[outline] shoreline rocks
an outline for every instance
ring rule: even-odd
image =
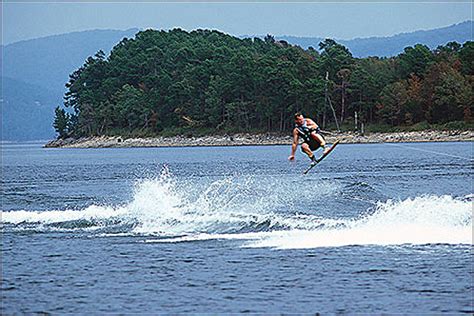
[[[143,147],[189,147],[196,146],[200,147],[221,146],[248,146],[271,145],[290,145],[293,138],[289,135],[265,134],[252,134],[242,133],[231,135],[217,135],[197,137],[187,137],[183,136],[140,138],[125,138],[117,136],[108,136],[88,137],[76,139],[71,138],[55,140],[51,141],[43,146],[47,148],[120,148]],[[336,133],[324,136],[330,144],[337,139],[342,143],[350,144],[361,143],[387,143],[410,142],[435,142],[458,141],[474,141],[474,131],[429,131],[409,132],[383,133],[373,133],[362,135],[350,132],[346,133]]]

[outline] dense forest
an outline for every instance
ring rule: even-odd
[[[354,125],[355,116],[366,125],[405,126],[416,124],[438,124],[461,121],[470,123],[472,119],[474,72],[474,42],[459,43],[451,42],[432,51],[422,44],[406,48],[399,56],[388,58],[354,58],[347,48],[330,39],[320,42],[318,50],[310,47],[306,50],[275,39],[269,35],[264,38],[241,39],[216,31],[206,30],[186,31],[176,29],[169,31],[148,30],[137,33],[134,39],[124,39],[114,47],[108,57],[101,51],[87,59],[84,64],[70,75],[64,105],[73,111],[57,108],[54,126],[60,138],[99,135],[169,135],[175,133],[288,132],[293,125],[293,112],[301,111],[325,127],[336,128]]]

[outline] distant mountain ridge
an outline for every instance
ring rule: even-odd
[[[354,57],[362,58],[371,56],[386,57],[395,56],[402,52],[405,47],[412,46],[416,44],[423,44],[432,49],[445,44],[451,41],[462,43],[473,40],[473,36],[472,31],[473,21],[467,21],[446,27],[430,30],[415,31],[408,33],[402,33],[388,37],[380,37],[358,38],[350,40],[335,40],[342,44],[350,50]],[[325,38],[314,37],[274,36],[279,40],[284,40],[291,44],[300,46],[306,49],[311,46],[318,50],[318,44]]]
[[[96,30],[70,33],[45,37],[36,39],[22,41],[10,44],[3,47],[3,76],[13,78],[48,88],[54,91],[63,90],[69,78],[69,74],[83,64],[86,58],[92,55],[101,49],[108,53],[112,47],[118,43],[123,37],[133,37],[139,30],[135,28],[123,31],[115,30]]]

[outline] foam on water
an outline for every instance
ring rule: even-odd
[[[424,196],[400,201],[388,201],[384,203],[378,203],[374,213],[355,219],[346,221],[341,227],[310,230],[297,230],[270,234],[248,243],[250,247],[300,248],[331,247],[354,245],[388,245],[411,244],[434,244],[438,243],[455,244],[472,244],[473,240],[472,233],[472,214],[473,206],[472,202],[455,199],[450,196]]]
[[[19,229],[74,229],[104,229],[105,234],[157,236],[147,242],[182,242],[215,239],[243,239],[246,247],[304,248],[355,245],[384,245],[446,243],[455,244],[472,244],[472,198],[460,199],[449,196],[422,196],[399,201],[378,202],[375,206],[357,218],[324,218],[295,208],[294,201],[305,197],[294,193],[294,183],[276,179],[261,179],[232,177],[215,181],[202,188],[188,183],[180,187],[165,169],[159,178],[140,181],[136,184],[133,200],[126,204],[115,206],[92,205],[82,210],[54,210],[41,212],[27,211],[2,211],[2,225],[9,225]],[[314,191],[327,198],[340,192],[338,185],[323,184],[309,190],[314,198]]]
[[[247,177],[230,177],[214,181],[204,187],[186,182],[181,188],[165,168],[159,177],[136,182],[132,201],[123,205],[115,206],[92,205],[82,210],[55,210],[39,212],[29,211],[10,211],[2,212],[2,223],[17,225],[17,229],[26,228],[46,229],[49,227],[71,229],[107,228],[113,226],[124,226],[127,230],[119,233],[166,236],[181,236],[185,234],[210,233],[220,233],[282,229],[310,229],[321,225],[320,217],[305,214],[295,215],[278,213],[277,209],[291,210],[293,202],[301,197],[293,194],[295,184],[276,179],[266,179]],[[323,184],[318,189],[321,196],[327,196],[339,190],[336,185]]]
[[[379,203],[373,213],[355,219],[337,221],[320,219],[324,225],[314,229],[298,229],[281,231],[261,232],[238,234],[201,234],[164,240],[149,240],[146,242],[175,242],[196,241],[214,239],[240,239],[249,240],[244,246],[249,247],[270,247],[283,249],[329,247],[356,245],[389,245],[412,244],[472,244],[472,212],[473,206],[471,201],[455,199],[449,196],[426,196],[402,201],[388,201],[384,203]]]
[[[79,211],[73,210],[63,210],[41,211],[42,212],[34,211],[26,211],[22,210],[18,211],[10,211],[2,212],[1,216],[2,218],[2,223],[15,224],[29,223],[50,224],[73,221],[85,221],[96,222],[96,223],[109,220],[113,218],[118,218],[126,214],[126,209],[122,208],[116,208],[93,205]]]

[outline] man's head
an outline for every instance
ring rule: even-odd
[[[299,112],[298,112],[294,114],[295,123],[298,125],[303,125],[305,120],[304,119],[303,115]]]

